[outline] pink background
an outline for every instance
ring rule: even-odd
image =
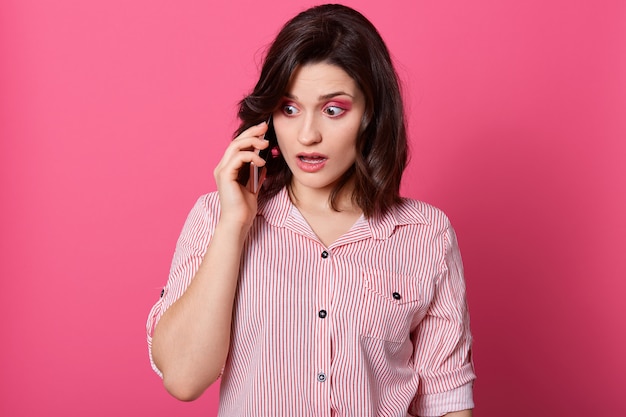
[[[284,21],[313,1],[231,1],[219,2],[144,0],[4,0],[0,8],[0,318],[0,416],[64,415],[69,416],[147,415],[156,416],[215,416],[218,387],[214,386],[196,403],[181,403],[168,396],[149,367],[144,332],[145,318],[166,279],[175,242],[187,213],[198,196],[215,188],[211,173],[236,126],[235,103],[253,86],[263,49]],[[626,3],[622,1],[509,1],[489,0],[411,1],[346,1],[364,13],[379,29],[394,55],[406,92],[413,156],[404,184],[405,195],[426,200],[446,210],[457,230],[465,262],[475,347],[477,416],[587,416],[626,415],[626,266]]]

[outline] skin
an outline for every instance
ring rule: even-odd
[[[264,149],[269,143],[261,138],[268,126],[264,123],[248,129],[230,143],[214,172],[222,208],[221,215],[202,262],[187,290],[163,315],[155,328],[152,345],[154,362],[162,372],[164,385],[168,392],[179,400],[190,401],[199,397],[219,376],[229,350],[232,311],[243,245],[257,211],[257,196],[249,192],[236,181],[238,170],[249,161],[262,168],[266,162],[252,150]]]
[[[281,153],[293,174],[293,178],[290,189],[292,200],[326,247],[348,230],[362,213],[359,207],[353,205],[351,199],[352,183],[345,186],[340,197],[339,213],[329,206],[329,195],[339,179],[354,163],[356,156],[356,142],[365,108],[365,100],[362,93],[352,78],[341,68],[324,63],[317,63],[301,67],[295,72],[280,110],[274,113],[274,124]],[[310,156],[314,156],[313,161],[322,161],[318,164],[302,164]]]
[[[463,411],[454,412],[445,414],[446,417],[472,417],[472,410],[461,410]]]
[[[153,360],[163,374],[164,385],[170,394],[181,400],[188,401],[196,399],[219,377],[229,350],[232,313],[243,245],[257,212],[257,196],[237,182],[238,170],[249,161],[262,168],[266,162],[256,154],[258,150],[266,148],[269,143],[261,138],[268,126],[264,123],[248,129],[230,143],[214,171],[221,207],[221,215],[202,262],[187,290],[163,315],[155,329],[152,342]],[[300,67],[294,74],[281,107],[273,116],[275,128],[281,152],[293,174],[290,192],[291,199],[323,243],[327,246],[348,230],[363,212],[351,202],[352,184],[347,184],[339,198],[339,211],[332,210],[328,201],[331,191],[341,176],[354,163],[356,152],[356,141],[365,107],[363,95],[352,78],[338,67],[323,62]],[[452,417],[471,417],[471,410],[446,414]]]

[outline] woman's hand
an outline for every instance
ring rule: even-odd
[[[200,396],[219,376],[229,352],[234,300],[244,242],[257,210],[257,195],[237,182],[238,173],[245,163],[251,162],[262,168],[266,163],[256,152],[269,146],[269,142],[262,138],[268,126],[264,123],[246,130],[230,143],[214,172],[221,205],[221,214],[202,261],[186,291],[163,314],[155,328],[152,340],[152,353],[155,364],[162,372],[166,389],[175,397],[182,400],[192,400]],[[200,233],[206,230],[195,229]]]
[[[214,170],[214,174],[220,199],[221,209],[221,215],[220,220],[239,224],[249,228],[257,213],[257,194],[251,192],[244,186],[237,182],[239,170],[243,168],[246,163],[252,163],[258,167],[263,167],[266,162],[258,155],[258,151],[269,146],[269,141],[262,139],[267,129],[267,123],[263,123],[249,128],[242,133],[229,144],[221,160]],[[262,170],[261,183],[264,175],[264,170]]]

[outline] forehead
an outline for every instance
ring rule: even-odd
[[[335,65],[322,62],[323,63],[313,63],[300,66],[294,72],[287,89],[288,95],[298,96],[299,94],[314,95],[322,96],[331,93],[341,92],[354,97],[360,94],[360,90],[353,78],[348,75],[343,69]]]

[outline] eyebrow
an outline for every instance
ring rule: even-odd
[[[318,97],[318,100],[321,101],[327,100],[335,97],[344,95],[354,99],[354,96],[350,94],[343,91],[336,91],[338,92],[334,92],[327,94],[322,95]],[[285,93],[285,97],[296,100],[298,100],[297,96],[294,95],[290,93]]]

